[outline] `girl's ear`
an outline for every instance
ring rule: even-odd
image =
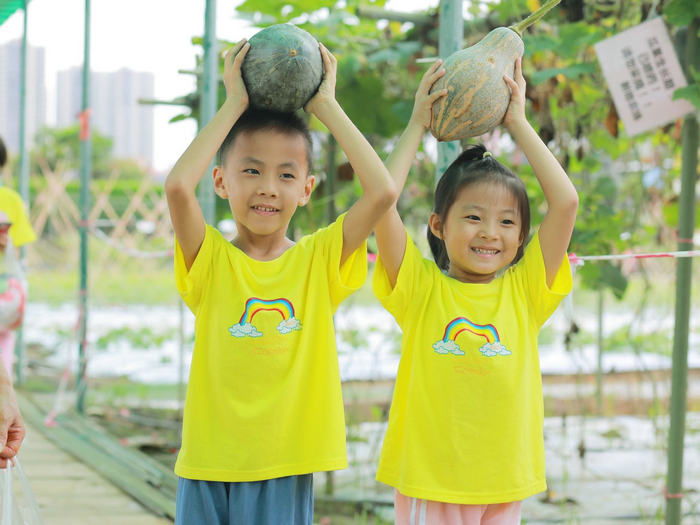
[[[309,174],[306,179],[304,186],[304,192],[298,202],[298,206],[303,206],[307,204],[310,198],[312,192],[315,186],[316,177],[310,174]]]
[[[223,179],[223,169],[220,165],[215,165],[212,174],[215,192],[218,196],[224,199],[228,198],[227,190],[226,190]]]
[[[433,211],[429,217],[428,224],[431,231],[436,238],[442,239],[442,222],[440,216]]]

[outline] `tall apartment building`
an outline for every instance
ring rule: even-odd
[[[0,134],[11,153],[19,150],[20,136],[20,84],[21,62],[21,40],[16,40],[0,45]],[[27,45],[26,100],[26,131],[27,147],[32,148],[34,134],[46,123],[45,49]]]
[[[152,166],[153,158],[154,128],[154,114],[152,106],[138,104],[138,98],[154,98],[154,77],[152,73],[137,72],[126,69],[121,69],[115,72],[92,72],[90,82],[91,126],[100,133],[113,139],[113,155],[118,158],[133,158]],[[75,124],[81,108],[82,88],[82,69],[78,67],[57,73],[57,127],[63,127]]]

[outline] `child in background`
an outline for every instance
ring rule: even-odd
[[[241,76],[241,65],[250,45],[243,40],[225,56],[224,76],[227,98],[210,123],[203,128],[169,173],[165,187],[176,238],[175,267],[177,286],[185,302],[195,315],[195,342],[184,414],[182,446],[174,470],[179,477],[176,510],[176,524],[311,525],[313,513],[313,472],[340,469],[347,467],[344,417],[332,315],[341,301],[364,282],[366,275],[366,238],[397,196],[388,169],[335,101],[336,58],[320,44],[325,72],[321,87],[305,108],[325,124],[345,152],[363,188],[363,196],[334,223],[295,243],[286,236],[289,222],[297,207],[307,204],[315,182],[311,169],[311,138],[305,122],[295,115],[248,109],[248,95]],[[213,227],[206,225],[194,190],[218,149],[220,157],[213,173],[215,192],[228,201],[238,230],[231,244]]]
[[[12,362],[15,348],[16,330],[21,324],[26,299],[27,283],[20,263],[18,247],[36,241],[36,236],[28,219],[24,203],[20,195],[15,191],[0,184],[0,356],[10,378],[12,378]],[[0,137],[0,170],[7,163],[7,151],[4,143]]]
[[[528,197],[523,182],[481,146],[470,146],[446,169],[436,188],[434,210],[428,221],[428,239],[435,262],[424,259],[406,232],[395,206],[381,220],[375,229],[379,252],[372,288],[384,306],[391,312],[403,330],[402,353],[377,479],[395,487],[396,524],[519,524],[521,500],[546,489],[543,435],[543,405],[537,345],[538,330],[573,286],[566,252],[574,226],[578,203],[576,190],[561,167],[525,117],[525,82],[518,59],[513,79],[503,76],[512,93],[503,124],[528,159],[548,203],[548,212],[528,244],[530,217]],[[446,91],[428,94],[432,83],[445,73],[437,64],[428,71],[419,86],[412,119],[386,163],[398,188],[402,187],[422,137],[430,123],[432,103]]]

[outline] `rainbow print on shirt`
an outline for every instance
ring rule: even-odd
[[[302,327],[300,320],[296,319],[294,315],[294,308],[292,304],[289,300],[282,298],[267,300],[253,297],[248,299],[245,304],[245,309],[238,323],[228,328],[230,333],[233,337],[259,337],[263,335],[253,324],[254,317],[261,311],[276,311],[281,315],[282,319],[276,328],[280,334],[287,334],[295,330],[299,331]]]
[[[466,331],[485,339],[485,342],[479,349],[484,356],[489,357],[500,355],[510,355],[511,353],[501,342],[497,329],[491,324],[483,325],[477,324],[464,317],[457,317],[448,323],[445,329],[443,338],[432,345],[436,353],[441,354],[466,355],[465,353],[456,342],[458,337],[462,332]]]

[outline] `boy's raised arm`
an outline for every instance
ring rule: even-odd
[[[445,89],[430,94],[430,90],[435,81],[445,74],[445,70],[440,68],[442,61],[438,59],[424,75],[416,92],[414,108],[408,124],[397,144],[392,150],[386,161],[386,165],[397,189],[399,196],[403,188],[409,171],[424,135],[430,125],[431,117],[431,109],[434,102],[448,93]],[[404,256],[406,241],[406,232],[402,221],[399,215],[395,203],[380,219],[375,228],[375,234],[381,259],[391,285],[394,286]]]
[[[225,57],[224,80],[227,96],[225,101],[212,119],[198,134],[173,167],[165,182],[165,190],[174,231],[183,253],[188,270],[194,261],[204,239],[206,228],[204,217],[196,196],[196,188],[231,128],[248,106],[248,96],[241,74],[241,65],[250,45],[243,39],[235,47],[228,51]]]
[[[325,72],[323,81],[316,94],[304,108],[315,115],[330,131],[345,153],[362,186],[363,194],[347,213],[343,226],[343,247],[340,261],[342,265],[370,234],[376,223],[396,199],[396,189],[387,170],[378,155],[362,134],[347,116],[335,98],[335,89],[337,66],[337,60],[323,45],[319,44],[323,60]]]

